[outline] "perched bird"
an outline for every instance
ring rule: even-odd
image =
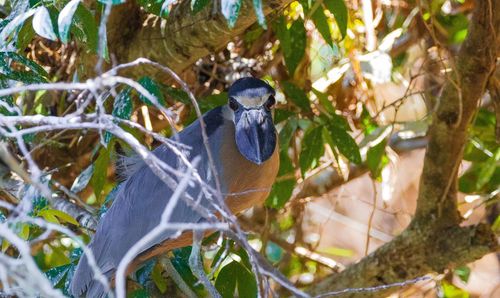
[[[213,109],[203,115],[209,147],[212,154],[221,189],[228,207],[235,214],[264,201],[267,197],[278,172],[279,158],[276,131],[272,119],[271,110],[275,103],[275,90],[264,81],[251,77],[236,80],[229,89],[227,105]],[[100,221],[96,233],[89,245],[101,271],[108,279],[112,278],[122,258],[131,247],[153,228],[159,224],[161,216],[173,192],[170,188],[161,181],[144,162],[140,161],[133,166],[126,180],[121,183],[111,207]],[[190,148],[187,159],[192,160],[198,156],[202,157],[196,169],[203,180],[215,188],[215,180],[203,140],[200,122],[197,120],[179,133],[176,140]],[[102,285],[96,279],[85,255],[80,260],[72,279],[70,290],[73,296],[102,297],[106,294]],[[192,239],[190,235],[185,233],[180,236],[173,231],[167,231],[144,252],[149,252],[139,261],[144,261],[170,249],[190,245]],[[184,200],[179,200],[170,219],[174,223],[197,223],[204,220],[200,213]],[[152,152],[159,158],[173,168],[179,168],[181,163],[177,155],[166,145],[161,145]],[[193,183],[185,190],[192,198],[201,199],[200,204],[213,212],[210,202],[201,191],[201,186]]]

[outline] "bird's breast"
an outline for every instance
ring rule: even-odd
[[[225,190],[225,196],[227,204],[233,213],[238,213],[255,205],[262,204],[267,197],[276,178],[279,168],[279,155],[277,145],[271,157],[260,165],[258,165],[248,160],[241,154],[237,148],[234,135],[235,133],[233,124],[229,122],[223,128],[224,141],[221,145],[219,156],[222,166],[221,180]]]

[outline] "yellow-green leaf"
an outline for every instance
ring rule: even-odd
[[[79,224],[72,216],[62,211],[53,209],[48,209],[50,210],[46,210],[58,218],[64,221],[72,224],[78,226]]]
[[[50,209],[46,209],[48,210],[43,210],[39,212],[39,215],[43,217],[46,220],[51,223],[60,224],[59,220],[58,220],[54,214],[50,212],[52,210]]]

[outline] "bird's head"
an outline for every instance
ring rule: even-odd
[[[272,118],[271,110],[275,103],[275,90],[264,81],[251,77],[245,77],[234,82],[228,91],[228,105],[229,109],[234,115],[233,119],[235,127],[235,139],[238,150],[246,159],[257,164],[261,164],[270,158],[274,152],[276,145],[276,133]]]

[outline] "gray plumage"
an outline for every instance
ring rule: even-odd
[[[122,258],[130,248],[159,223],[160,218],[173,191],[158,178],[144,162],[138,161],[131,169],[127,179],[119,186],[115,199],[110,208],[100,221],[95,235],[89,245],[102,272],[108,279],[112,277]],[[209,140],[209,144],[220,180],[223,193],[232,191],[231,182],[224,178],[231,174],[226,167],[233,162],[221,152],[224,143],[231,142],[230,146],[236,147],[238,133],[233,112],[227,105],[211,110],[203,116]],[[247,162],[257,155],[261,159],[256,164],[264,163],[276,150],[276,136],[270,113],[267,111],[258,117],[270,117],[265,121],[261,119],[254,123],[265,124],[265,128],[260,127],[252,133],[259,134],[243,142],[247,146],[256,145],[256,149],[248,148],[251,158],[241,148],[237,148],[245,158],[238,159],[239,164]],[[203,140],[198,119],[178,134],[178,141],[190,147],[188,157],[189,161],[197,156],[201,156],[201,161],[197,167],[198,173],[205,182],[215,188],[213,176],[209,168],[209,161]],[[82,256],[72,279],[70,291],[73,296],[101,297],[105,296],[103,287],[94,277],[86,256]],[[247,78],[235,83],[229,91],[230,98],[242,94],[262,97],[274,93],[271,87],[258,79]],[[203,220],[202,216],[186,204],[184,200],[180,200],[173,212],[170,222],[177,223],[196,223]],[[160,159],[177,170],[181,164],[176,155],[166,145],[161,145],[152,152]],[[192,198],[199,198],[201,189],[198,183],[192,183],[186,190]],[[156,244],[176,236],[174,231],[168,231],[156,240]],[[202,195],[200,205],[210,209],[210,202]],[[252,124],[251,120],[245,118],[245,128]],[[275,177],[274,165],[270,175],[273,182]]]

